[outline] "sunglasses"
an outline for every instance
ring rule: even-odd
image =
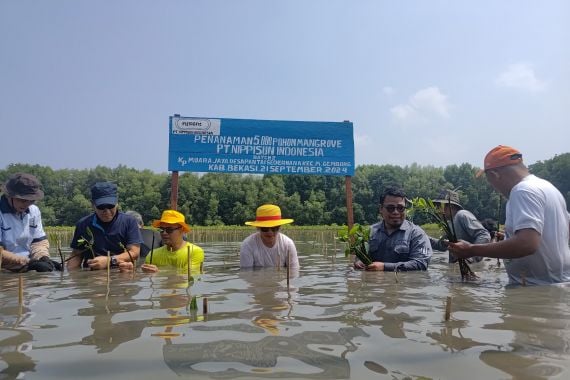
[[[275,227],[261,227],[260,230],[262,232],[267,232],[271,231],[274,232],[278,232],[280,228],[279,226]]]
[[[108,210],[112,209],[116,207],[116,205],[110,204],[103,204],[95,207],[97,208],[97,209],[102,211],[104,210]]]
[[[159,228],[160,233],[165,233],[170,234],[175,231],[181,228],[179,227],[166,227],[164,228]]]
[[[404,212],[406,209],[406,207],[402,205],[389,205],[383,207],[390,213],[394,213],[392,212],[397,211],[400,213]]]

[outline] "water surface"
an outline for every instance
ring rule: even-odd
[[[237,241],[200,242],[206,253],[205,274],[193,273],[194,282],[188,287],[187,274],[165,271],[152,275],[111,273],[108,280],[106,272],[0,274],[0,378],[51,379],[71,378],[172,379],[183,377],[221,379],[238,378],[371,379],[563,379],[570,378],[570,287],[552,286],[507,288],[505,271],[490,260],[472,268],[482,275],[477,283],[461,283],[458,267],[446,263],[447,254],[436,254],[428,272],[391,273],[354,271],[338,245],[320,235],[308,234],[296,237],[302,269],[288,280],[285,268],[244,271],[238,270]],[[445,303],[448,296],[452,297],[451,319],[445,322]],[[19,302],[19,276],[23,278],[23,302]],[[190,310],[190,299],[197,296],[197,310]],[[207,298],[208,313],[204,315],[203,298]]]

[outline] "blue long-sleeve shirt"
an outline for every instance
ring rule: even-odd
[[[399,229],[388,235],[384,226],[384,222],[377,223],[372,226],[369,243],[369,254],[373,261],[384,262],[384,271],[397,271],[427,270],[432,253],[433,253],[428,235],[418,226],[405,219]]]

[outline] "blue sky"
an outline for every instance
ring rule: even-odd
[[[331,121],[351,120],[354,124],[356,164],[430,165],[439,166],[465,163],[480,167],[485,153],[498,144],[512,145],[522,151],[528,164],[570,151],[570,1],[397,1],[321,0],[275,1],[267,0],[187,1],[0,0],[0,117],[1,139],[0,169],[11,163],[45,164],[55,169],[122,165],[159,172],[167,172],[168,146],[168,117],[176,113],[185,116],[279,120]]]

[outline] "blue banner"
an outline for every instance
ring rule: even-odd
[[[320,122],[232,119],[183,117],[176,115],[170,117],[169,128],[169,171],[216,172],[263,174],[296,174],[352,176],[354,172],[354,155],[353,124],[349,122]]]

